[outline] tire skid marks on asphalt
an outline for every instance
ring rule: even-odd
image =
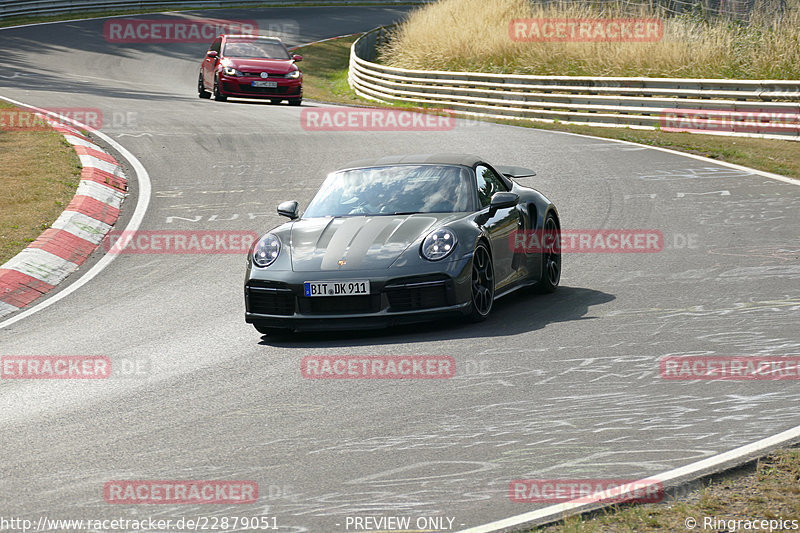
[[[659,376],[658,357],[641,353],[641,339],[656,347],[655,353],[672,356],[704,354],[781,354],[798,350],[797,341],[781,334],[783,324],[797,319],[798,301],[789,297],[760,302],[739,302],[726,296],[694,312],[690,322],[677,315],[667,319],[674,325],[680,325],[688,344],[676,353],[673,339],[653,329],[659,310],[645,310],[643,320],[630,320],[630,316],[605,314],[597,319],[609,321],[608,333],[588,345],[573,341],[561,345],[558,349],[530,347],[520,351],[497,346],[458,360],[461,369],[470,365],[479,372],[460,374],[446,386],[467,391],[476,399],[463,408],[444,412],[433,407],[415,417],[425,422],[417,430],[400,424],[377,435],[337,435],[333,441],[310,436],[261,443],[276,460],[288,459],[301,448],[324,464],[334,464],[341,457],[355,455],[385,457],[386,470],[357,480],[359,494],[344,491],[318,493],[299,502],[275,502],[272,512],[305,516],[315,513],[357,513],[358,505],[369,504],[372,512],[434,512],[420,497],[415,505],[406,492],[412,485],[443,509],[474,496],[477,500],[505,497],[509,480],[528,477],[613,477],[639,479],[689,463],[706,460],[733,447],[754,441],[792,420],[800,397],[800,388],[790,383],[744,391],[737,382],[706,384],[688,382],[675,390],[665,387]],[[409,465],[442,451],[459,458],[476,446],[492,451],[486,460],[491,469],[442,475],[443,465],[398,474],[395,465]],[[619,322],[624,322],[633,341],[619,342]],[[514,385],[503,390],[503,401],[497,401],[497,379]],[[375,496],[369,502],[358,499],[366,493]],[[620,355],[584,355],[608,353],[611,347]],[[425,480],[424,471],[438,473]],[[731,324],[738,315],[743,323]]]
[[[702,166],[679,169],[657,170],[645,175],[640,175],[639,179],[651,181],[695,180],[699,179],[724,178],[722,179],[740,178],[754,175],[753,173],[736,169],[714,166]]]
[[[121,167],[113,157],[75,128],[55,121],[41,114],[36,114],[44,119],[74,147],[83,168],[80,182],[73,199],[53,224],[25,249],[0,267],[0,318],[29,305],[78,269],[97,247],[118,217],[121,206],[126,194],[127,182]],[[95,174],[96,171],[109,174],[100,181]]]

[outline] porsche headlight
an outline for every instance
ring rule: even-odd
[[[285,78],[288,78],[295,79],[299,78],[301,74],[300,70],[294,70],[285,74]]]
[[[270,266],[277,258],[280,252],[281,245],[279,240],[274,234],[268,233],[260,238],[254,247],[252,255],[255,265],[262,268]]]
[[[232,66],[224,66],[223,69],[224,74],[228,76],[242,76],[243,74]]]
[[[441,260],[450,254],[455,248],[457,241],[455,233],[449,228],[444,227],[433,231],[427,235],[423,241],[421,248],[421,255],[426,259],[432,261]]]

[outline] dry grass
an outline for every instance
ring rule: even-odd
[[[511,39],[508,29],[510,21],[517,18],[624,18],[629,17],[660,18],[657,12],[621,7],[615,3],[603,8],[586,4],[538,6],[525,0],[441,0],[415,10],[395,32],[391,41],[381,49],[380,61],[391,65],[406,68],[556,75],[682,77],[750,79],[800,79],[800,0],[789,0],[789,9],[780,22],[758,20],[770,14],[755,15],[751,23],[725,22],[707,23],[698,17],[688,16],[664,18],[664,38],[657,42],[518,42]]]
[[[80,161],[73,149],[58,132],[46,131],[0,131],[0,264],[4,263],[25,247],[54,222],[74,195],[80,176]],[[0,109],[8,109],[12,107],[0,103]]]

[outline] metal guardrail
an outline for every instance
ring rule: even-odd
[[[388,37],[391,27],[381,27],[366,33],[351,46],[348,83],[359,96],[383,102],[404,102],[444,109],[457,114],[509,119],[523,119],[599,126],[692,131],[698,133],[800,140],[800,80],[746,80],[544,76],[413,70],[375,64],[376,48]]]
[[[426,3],[433,0],[213,0],[176,0],[172,1],[166,0],[0,0],[0,20],[20,16],[42,16],[93,11],[136,10],[162,7],[174,9],[213,8],[253,5],[277,6],[284,5],[301,6],[305,4],[316,6],[338,6],[372,4],[419,4]]]

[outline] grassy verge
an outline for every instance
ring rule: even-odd
[[[303,88],[304,98],[342,104],[356,104],[363,105],[363,101],[350,88],[347,80],[350,51],[350,46],[359,36],[351,36],[296,48],[293,52],[303,56],[303,62],[299,64],[303,72]]]
[[[678,150],[800,179],[800,142],[751,138],[734,138],[699,134],[667,132],[655,130],[638,130],[627,128],[610,128],[587,126],[577,126],[520,120],[499,121],[519,126],[562,131],[622,140]],[[349,37],[303,47],[296,51],[303,55],[304,91],[306,98],[333,103],[377,106],[381,104],[357,97],[347,84],[347,72],[350,46],[357,37]]]
[[[800,0],[787,0],[787,8],[782,17],[758,3],[748,23],[725,19],[705,19],[695,13],[667,17],[659,8],[643,8],[644,3],[576,2],[533,3],[527,0],[441,0],[417,9],[395,30],[392,40],[382,48],[381,61],[392,66],[415,69],[475,71],[542,75],[631,76],[693,78],[776,79],[800,79]],[[585,27],[602,19],[655,19],[663,24],[663,33],[654,31],[644,40],[627,37],[610,41],[603,39],[600,33],[586,33],[583,38],[577,26],[559,29],[560,40],[548,42],[540,36],[551,35],[546,20],[559,19],[591,21]],[[510,23],[525,19],[539,21],[535,24]]]
[[[757,462],[754,471],[743,474],[733,474],[714,479],[703,488],[687,497],[672,501],[606,510],[589,516],[568,518],[562,523],[530,530],[539,533],[627,533],[631,532],[662,533],[681,531],[770,531],[769,527],[747,527],[742,521],[737,525],[732,520],[772,520],[795,521],[800,525],[800,448],[789,448],[775,452]],[[784,528],[773,528],[773,531],[797,531],[799,527],[790,525]],[[713,518],[726,522],[713,524],[704,522]],[[686,527],[694,519],[695,528]]]
[[[0,264],[4,263],[24,248],[55,221],[74,195],[80,178],[80,162],[77,155],[61,134],[52,131],[12,130],[0,130]],[[7,112],[15,107],[0,102],[0,112]]]

